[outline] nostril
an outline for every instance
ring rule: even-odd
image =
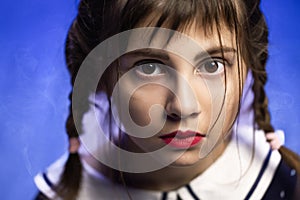
[[[181,118],[178,114],[174,113],[170,113],[172,114],[168,114],[167,117],[168,119],[173,121],[177,121],[181,120]]]
[[[197,117],[198,116],[200,112],[196,111],[198,112],[193,112],[191,115],[191,117]]]

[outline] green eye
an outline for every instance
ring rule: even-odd
[[[196,69],[196,73],[199,74],[212,74],[210,75],[217,74],[223,72],[224,68],[224,65],[225,61],[219,60],[215,60],[211,59],[204,62],[198,67]]]
[[[135,64],[137,73],[143,76],[154,76],[159,75],[164,73],[163,66],[163,64],[158,61],[152,60],[144,60]]]
[[[212,73],[216,72],[219,68],[218,62],[216,61],[211,61],[213,62],[209,62],[205,63],[204,68],[208,73]]]
[[[148,75],[155,73],[156,73],[160,71],[159,66],[156,65],[158,64],[152,63],[147,63],[149,64],[144,64],[140,66],[141,71],[145,74],[150,74]]]

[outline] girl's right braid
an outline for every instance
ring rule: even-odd
[[[89,52],[93,47],[89,45],[96,42],[88,39],[89,38],[93,39],[97,37],[89,37],[87,23],[92,21],[85,18],[88,17],[92,17],[87,13],[91,10],[88,1],[81,1],[79,6],[77,18],[73,22],[69,30],[65,46],[65,53],[67,66],[71,77],[72,90],[69,95],[70,104],[69,109],[69,115],[66,121],[66,130],[69,140],[69,156],[67,160],[62,174],[61,175],[60,180],[58,184],[55,188],[57,194],[65,200],[72,200],[76,199],[79,191],[82,178],[82,164],[78,153],[79,143],[79,133],[81,133],[81,127],[76,127],[74,121],[75,118],[81,122],[83,115],[88,109],[89,104],[88,101],[88,97],[89,91],[85,91],[84,90],[85,94],[81,94],[82,99],[80,99],[81,104],[80,109],[72,108],[73,103],[72,95],[73,93],[75,80],[81,64]]]
[[[69,156],[65,165],[64,170],[60,178],[60,181],[56,188],[55,188],[59,196],[63,198],[65,200],[75,200],[79,190],[82,177],[82,166],[79,154],[78,155],[78,150],[79,144],[78,135],[74,122],[72,108],[72,102],[69,108],[69,115],[66,122],[66,130],[68,135],[69,141]],[[72,91],[70,94],[70,100],[72,97]]]
[[[111,4],[105,0],[101,1],[97,0],[81,0],[78,9],[78,13],[71,26],[68,32],[65,47],[65,54],[67,66],[71,77],[72,90],[69,95],[70,102],[69,111],[69,115],[66,122],[66,130],[69,140],[69,156],[65,165],[65,167],[58,184],[55,188],[57,194],[65,200],[75,200],[79,191],[82,178],[82,164],[78,153],[79,143],[79,135],[82,131],[81,124],[76,124],[80,127],[75,127],[74,119],[81,122],[84,114],[89,108],[89,100],[88,98],[91,91],[87,89],[79,90],[85,93],[80,95],[80,104],[72,108],[73,102],[72,95],[74,90],[80,88],[74,88],[75,80],[81,64],[86,57],[94,47],[110,35],[113,34],[108,31],[111,27],[106,27],[111,25],[102,23],[104,19],[113,9]],[[84,85],[88,84],[89,76],[84,84],[79,84],[79,87],[85,87]]]

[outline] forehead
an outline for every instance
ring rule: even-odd
[[[152,49],[161,50],[176,54],[186,58],[191,61],[192,61],[195,56],[201,54],[205,55],[207,52],[211,52],[215,49],[222,49],[226,52],[226,49],[231,49],[235,50],[236,48],[235,43],[236,45],[234,34],[229,31],[225,26],[221,28],[221,32],[216,31],[218,30],[213,30],[211,34],[207,34],[202,28],[197,26],[194,24],[186,28],[183,32],[175,31],[169,29],[163,28],[153,28],[147,27],[143,28],[133,29],[128,40],[127,52],[137,51],[141,49]]]
[[[126,23],[124,24],[130,24],[129,29],[135,28],[150,27],[164,28],[180,32],[187,36],[191,39],[196,41],[200,45],[201,49],[207,49],[213,46],[228,46],[238,49],[234,46],[240,45],[240,38],[235,37],[242,34],[236,32],[240,32],[244,31],[236,27],[244,20],[243,9],[243,2],[236,0],[212,0],[208,1],[200,0],[199,1],[189,0],[180,1],[174,0],[154,0],[152,1],[143,1],[143,4],[139,1],[130,4],[132,7],[130,15],[126,15],[124,19]],[[163,35],[156,35],[155,40],[159,43],[166,45],[166,44],[170,45],[170,41],[176,42],[173,36],[171,41],[169,36]],[[152,44],[154,39],[150,38]],[[141,41],[133,41],[137,43]]]

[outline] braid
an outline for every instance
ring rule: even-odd
[[[80,105],[72,106],[72,95],[73,93],[75,80],[81,64],[90,51],[98,44],[114,33],[110,30],[117,30],[112,28],[113,25],[109,23],[104,23],[104,19],[109,14],[113,16],[115,15],[113,6],[110,2],[105,0],[101,1],[97,0],[81,0],[78,8],[78,12],[77,16],[70,27],[66,40],[65,49],[65,56],[68,69],[71,76],[71,84],[73,89],[70,93],[69,98],[70,102],[69,111],[69,115],[66,121],[66,131],[70,142],[72,139],[77,138],[82,131],[82,127],[75,127],[74,119],[81,121],[85,112],[89,110],[89,103],[88,96],[91,91],[81,90],[86,94],[81,94]],[[82,177],[82,164],[80,158],[80,156],[77,151],[70,151],[70,152],[58,185],[55,188],[57,194],[65,200],[72,200],[76,199],[80,188]],[[77,87],[84,87],[82,84]],[[78,106],[81,108],[76,108]]]
[[[77,18],[73,22],[69,30],[66,41],[65,48],[65,53],[66,61],[69,72],[71,76],[71,83],[73,88],[74,86],[75,80],[81,64],[84,59],[94,46],[90,44],[96,45],[98,42],[92,41],[95,36],[90,36],[91,32],[87,31],[91,26],[92,21],[86,18],[91,17],[89,13],[92,10],[88,8],[91,6],[87,1],[81,1],[79,6]],[[77,196],[80,188],[82,177],[82,165],[78,151],[74,152],[70,152],[63,171],[58,184],[55,188],[57,194],[65,200],[74,200]],[[83,94],[82,104],[80,105],[80,109],[72,108],[72,99],[73,89],[69,95],[70,104],[69,109],[69,115],[66,121],[66,130],[69,140],[74,138],[78,138],[81,131],[81,127],[77,127],[78,131],[75,126],[74,118],[78,119],[82,119],[83,115],[88,109],[88,97],[89,91],[86,91],[86,94]]]
[[[260,129],[264,130],[266,133],[274,131],[273,127],[270,122],[270,114],[268,108],[268,100],[264,89],[267,79],[266,67],[266,63],[268,58],[268,28],[264,17],[259,7],[260,2],[256,0],[252,1],[245,1],[247,7],[249,19],[249,25],[248,35],[249,33],[248,49],[249,57],[248,62],[248,66],[250,66],[253,74],[254,83],[252,88],[254,92],[254,103],[255,121]]]
[[[82,177],[82,166],[80,158],[78,152],[71,152],[73,153],[69,153],[69,155],[65,165],[64,170],[60,178],[60,182],[59,183],[55,188],[57,194],[65,200],[75,200],[79,190]],[[74,123],[72,108],[72,104],[71,102],[69,109],[69,115],[66,122],[66,130],[69,139],[72,138],[78,138],[78,135],[79,136]],[[69,96],[70,101],[72,97],[72,91]]]

